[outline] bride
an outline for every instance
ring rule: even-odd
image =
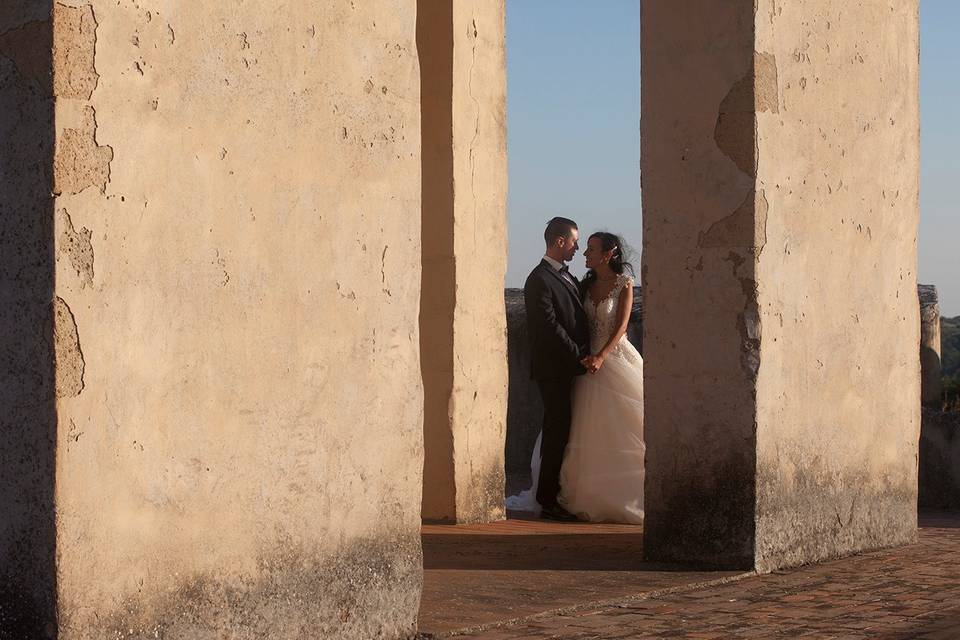
[[[590,235],[585,255],[588,271],[582,285],[582,300],[590,324],[591,354],[582,362],[590,374],[577,377],[573,390],[571,430],[561,469],[559,503],[568,511],[587,521],[643,524],[643,488],[645,447],[643,437],[643,364],[641,356],[625,336],[633,301],[633,279],[626,274],[633,269],[624,259],[623,242],[615,235],[604,231]],[[540,440],[539,436],[531,463],[534,486],[521,494],[507,498],[507,509],[538,511],[535,498],[540,459]]]

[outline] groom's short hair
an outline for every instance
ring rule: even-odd
[[[572,220],[562,217],[553,217],[547,224],[544,234],[545,241],[548,245],[554,242],[558,238],[565,238],[571,235],[572,231],[578,229],[577,224]]]

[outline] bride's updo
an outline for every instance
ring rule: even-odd
[[[614,251],[608,264],[612,271],[617,274],[621,274],[628,273],[631,277],[634,276],[634,269],[631,263],[627,261],[627,257],[628,249],[620,237],[615,234],[603,231],[593,233],[589,236],[588,240],[596,238],[600,240],[603,252]],[[585,276],[583,282],[584,286],[589,286],[597,277],[596,272],[591,268]]]

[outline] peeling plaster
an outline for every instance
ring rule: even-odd
[[[735,82],[720,104],[714,134],[717,146],[746,174],[752,178],[757,175],[757,143],[756,114],[764,112],[780,113],[779,100],[778,73],[775,57],[771,54],[755,52],[753,65],[742,78]]]
[[[741,171],[752,178],[756,176],[756,131],[754,97],[754,78],[753,69],[749,69],[741,79],[734,83],[720,104],[714,132],[714,139],[719,149],[736,164]]]
[[[756,113],[770,112],[779,114],[779,98],[778,71],[775,56],[769,53],[755,52],[754,59],[755,89],[755,105]]]
[[[78,332],[74,316],[66,302],[61,297],[56,297],[53,304],[54,322],[54,339],[56,370],[56,396],[59,398],[79,396],[84,388],[84,379],[85,363],[80,346]]]
[[[741,204],[733,213],[711,225],[707,231],[700,234],[698,245],[702,248],[714,248],[737,247],[755,249],[757,254],[763,249],[766,243],[766,227],[768,211],[768,203],[764,191],[757,192],[751,188]]]
[[[54,96],[61,98],[89,100],[98,84],[99,76],[95,68],[96,31],[98,26],[92,6],[72,7],[57,3],[54,7],[53,16],[53,74]]]
[[[54,165],[55,194],[76,194],[91,186],[97,186],[103,194],[106,189],[106,185],[110,179],[110,165],[114,156],[112,147],[98,145],[96,141],[97,124],[95,111],[91,106],[84,107],[82,129],[65,129],[57,141]]]
[[[775,57],[770,53],[754,52],[753,65],[741,79],[734,83],[720,105],[715,130],[715,143],[734,164],[755,183],[758,171],[759,145],[757,129],[757,113],[780,113],[778,71]],[[725,248],[747,250],[750,254],[749,259],[756,261],[767,243],[767,225],[769,205],[764,191],[753,188],[746,193],[743,201],[731,214],[711,225],[707,231],[700,234],[698,243],[701,248]],[[727,258],[733,263],[734,274],[740,282],[745,297],[744,310],[738,314],[737,325],[741,343],[741,368],[750,380],[757,380],[760,363],[761,320],[758,302],[758,286],[755,278],[739,276],[739,268],[749,258],[732,250]]]
[[[62,230],[59,236],[59,255],[67,255],[72,267],[82,281],[82,286],[92,286],[94,275],[94,254],[91,241],[92,232],[84,226],[77,232],[66,209],[61,209],[60,214],[60,223]]]
[[[740,280],[746,300],[743,311],[738,318],[738,327],[741,337],[741,367],[750,380],[757,380],[760,364],[760,349],[762,334],[762,327],[758,299],[758,286],[755,280],[748,278],[741,278]]]
[[[733,275],[740,283],[744,297],[744,309],[737,314],[737,329],[740,336],[741,351],[740,360],[741,368],[750,380],[755,381],[759,372],[760,360],[760,349],[762,334],[762,325],[758,300],[759,290],[757,282],[752,275],[741,275],[740,269],[749,259],[753,265],[759,253],[758,249],[751,249],[749,258],[731,249],[724,260],[730,262],[732,266]]]

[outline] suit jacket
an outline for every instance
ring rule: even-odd
[[[564,378],[586,373],[579,360],[590,354],[589,327],[576,278],[571,275],[574,285],[569,282],[544,259],[529,275],[524,286],[524,295],[528,332],[531,343],[532,358],[531,375],[534,379]]]

